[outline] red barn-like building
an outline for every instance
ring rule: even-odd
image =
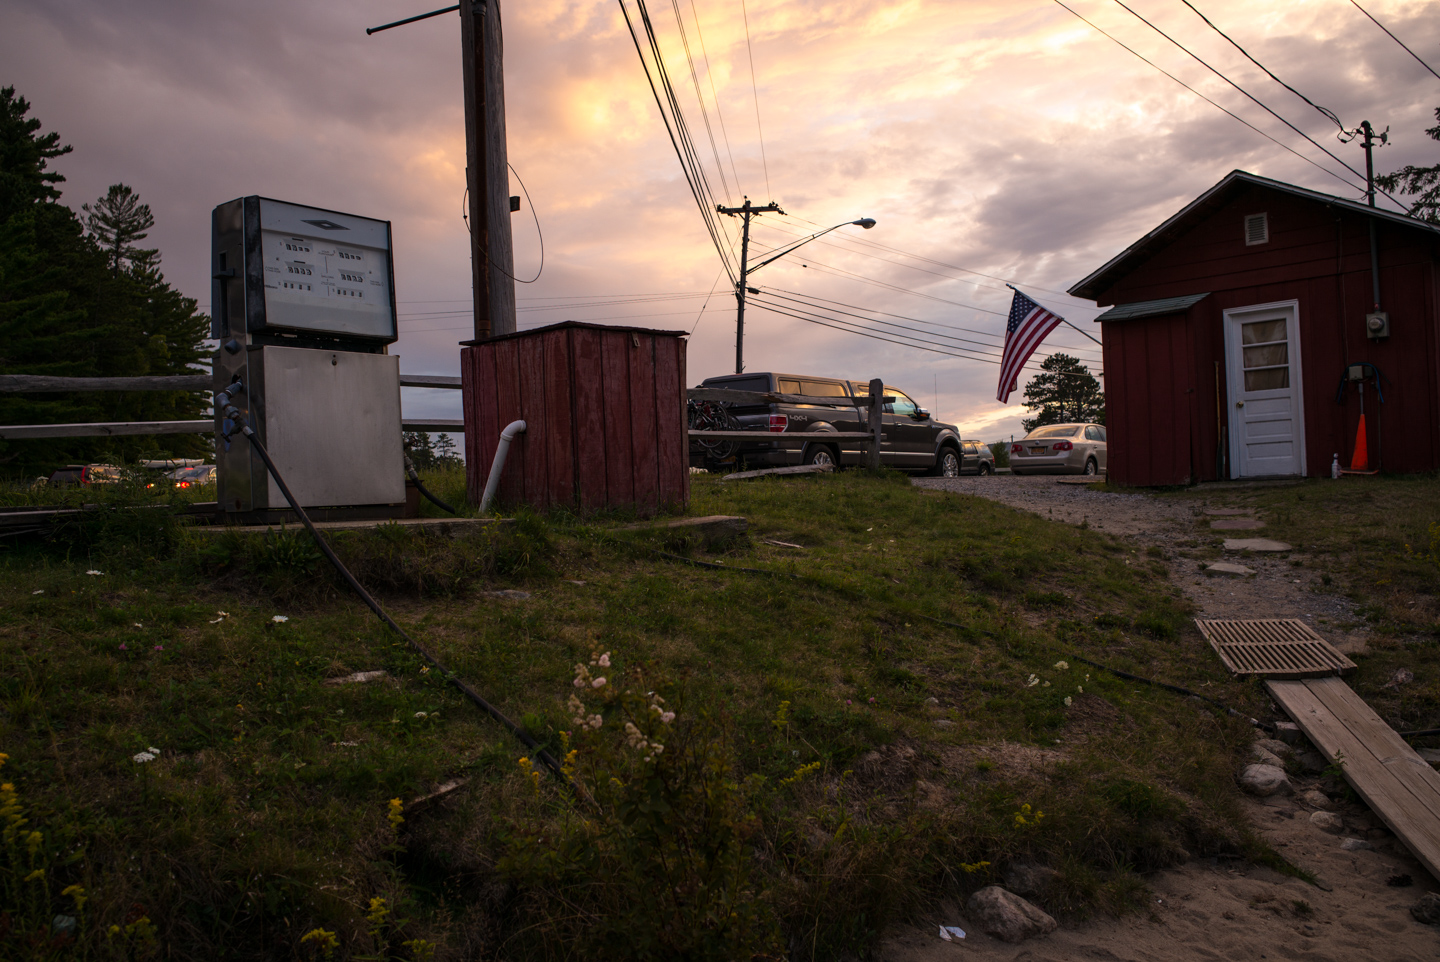
[[[1329,475],[1334,455],[1350,468],[1363,406],[1370,469],[1411,473],[1440,468],[1440,226],[1237,170],[1068,291],[1111,308],[1096,319],[1103,324],[1110,478],[1129,485],[1170,485],[1231,478]]]

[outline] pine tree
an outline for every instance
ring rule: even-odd
[[[440,433],[435,442],[435,455],[437,463],[444,465],[460,463],[460,459],[455,453],[456,445],[452,438],[446,433]]]
[[[1408,212],[1410,216],[1434,223],[1440,223],[1440,164],[1428,167],[1406,166],[1397,171],[1376,177],[1376,183],[1385,191],[1397,191],[1408,194],[1418,195]],[[1440,141],[1440,122],[1436,126],[1425,130],[1426,135],[1433,140]],[[1440,121],[1440,108],[1435,108],[1436,121]]]
[[[1034,417],[1021,420],[1026,432],[1043,425],[1062,423],[1088,423],[1105,424],[1105,400],[1099,383],[1077,359],[1062,353],[1056,353],[1045,359],[1041,366],[1042,372],[1031,379],[1024,392],[1026,408],[1032,413],[1038,412]]]
[[[140,204],[138,196],[128,185],[114,184],[109,187],[107,194],[96,201],[93,208],[90,204],[83,204],[86,230],[100,248],[106,252],[112,273],[118,274],[122,268],[122,262],[127,262],[130,270],[142,272],[155,266],[158,250],[137,248],[134,242],[145,239],[155,222],[149,204]]]
[[[73,211],[59,202],[61,175],[46,169],[47,161],[68,152],[55,133],[40,134],[40,121],[26,117],[30,105],[6,87],[0,91],[0,373],[69,376],[117,376],[191,374],[203,369],[208,322],[195,303],[166,284],[153,254],[145,257],[128,241],[135,253],[118,272]],[[0,394],[0,423],[13,424],[197,419],[207,407],[206,392],[78,392],[74,393]],[[146,457],[197,457],[210,449],[210,441],[199,434],[110,438],[73,438],[0,442],[0,469],[33,475],[63,464]]]

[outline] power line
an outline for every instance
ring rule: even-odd
[[[1440,79],[1440,74],[1416,54],[1387,28],[1354,0],[1351,0],[1352,4],[1381,29],[1433,75]]]
[[[1088,19],[1061,0],[1054,0],[1055,3],[1139,59],[1231,117],[1282,148],[1353,189],[1354,185],[1335,172],[1300,153],[1226,108],[1159,66]]]
[[[757,130],[762,156],[762,163],[765,175],[768,196],[773,200],[774,196],[770,183],[768,171],[768,162],[765,149],[758,102],[758,87],[756,83],[753,59],[753,51],[748,24],[748,14],[746,2],[742,0],[742,17],[744,24],[751,78],[757,124]]]
[[[727,156],[730,162],[732,175],[736,184],[736,192],[744,193],[735,166],[733,156],[715,86],[713,80],[713,72],[710,65],[698,13],[695,7],[694,0],[690,0],[696,31],[702,50],[702,57],[705,62],[708,83],[712,91],[712,100],[715,105],[717,117],[727,149]]]
[[[1243,55],[1275,81],[1305,102],[1335,124],[1342,132],[1346,132],[1345,126],[1333,112],[1315,103],[1290,85],[1281,80],[1240,45],[1216,25],[1188,0],[1180,0],[1188,7],[1213,30],[1226,40]]]
[[[1284,124],[1296,133],[1357,176],[1369,184],[1367,177],[1333,153],[1226,76],[1133,9],[1121,0],[1113,0],[1117,4],[1209,70],[1236,90]],[[1403,210],[1404,205],[1387,193],[1385,195]]]
[[[695,92],[719,175],[724,189],[727,203],[731,196],[730,190],[718,152],[711,127],[707,110],[698,80],[698,76],[690,49],[678,0],[671,0],[671,3]]]

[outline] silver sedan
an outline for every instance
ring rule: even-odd
[[[1024,439],[1012,443],[1010,450],[1010,468],[1015,475],[1051,473],[1095,475],[1106,471],[1107,460],[1105,427],[1101,425],[1072,423],[1036,427]]]

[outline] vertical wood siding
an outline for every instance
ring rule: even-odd
[[[519,335],[475,343],[462,349],[462,381],[465,411],[467,479],[472,498],[478,498],[488,477],[501,428],[517,418],[527,422],[527,430],[512,443],[497,500],[505,505],[527,504],[540,510],[568,506],[584,511],[629,505],[646,517],[665,507],[689,503],[688,437],[685,428],[685,342],[679,334],[567,323]]]
[[[1392,337],[1380,342],[1365,337],[1364,318],[1373,305],[1368,217],[1253,185],[1215,209],[1104,292],[1101,304],[1123,304],[1211,291],[1174,330],[1186,329],[1183,352],[1175,345],[1175,332],[1160,336],[1153,318],[1105,323],[1107,409],[1112,477],[1133,484],[1172,484],[1182,462],[1189,461],[1196,481],[1217,478],[1215,361],[1221,361],[1221,398],[1228,427],[1231,401],[1224,375],[1224,310],[1290,299],[1298,300],[1307,476],[1325,476],[1335,453],[1348,465],[1360,414],[1354,386],[1347,387],[1341,404],[1335,401],[1339,379],[1347,365],[1368,360],[1384,373],[1385,404],[1379,405],[1372,380],[1366,386],[1367,432],[1372,453],[1379,451],[1386,471],[1413,472],[1440,469],[1440,290],[1440,246],[1427,234],[1389,223],[1377,224],[1382,308],[1390,313]],[[1243,242],[1243,217],[1260,211],[1268,214],[1271,242],[1248,247]],[[1135,430],[1164,423],[1177,425],[1168,438]],[[1180,397],[1173,388],[1181,377],[1195,393]],[[1154,375],[1175,368],[1176,382]],[[1170,447],[1168,454],[1131,446]]]

